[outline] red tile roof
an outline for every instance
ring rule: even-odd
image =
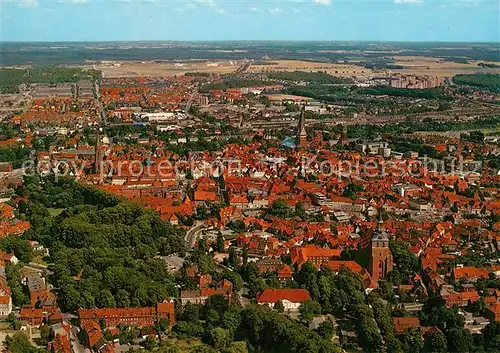
[[[336,249],[322,248],[315,245],[308,245],[301,247],[293,248],[290,254],[293,266],[295,265],[299,268],[311,259],[320,261],[325,262],[331,260],[335,258],[340,257],[342,250],[340,249]],[[318,267],[321,264],[313,262],[313,264]]]
[[[455,268],[453,271],[455,280],[464,279],[484,278],[488,278],[489,277],[489,273],[487,269],[485,268],[478,268],[470,266],[464,266],[466,267],[459,268]]]
[[[265,289],[262,293],[258,294],[256,299],[258,303],[274,303],[281,300],[286,300],[290,302],[297,303],[307,301],[312,299],[308,291],[304,289]]]
[[[392,319],[396,333],[403,333],[405,330],[413,327],[416,328],[420,327],[420,322],[418,317],[393,317]]]

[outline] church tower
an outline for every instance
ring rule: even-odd
[[[393,258],[389,246],[389,239],[386,232],[382,228],[383,221],[382,220],[381,212],[379,209],[380,216],[377,227],[373,234],[371,241],[371,253],[369,267],[370,265],[369,271],[375,284],[380,280],[386,277],[388,273],[392,271],[393,265]]]
[[[348,133],[347,129],[347,125],[345,124],[343,124],[342,127],[341,137],[341,141],[342,145],[347,145],[349,143],[348,140],[347,133]]]
[[[238,122],[238,127],[241,128],[243,127],[243,122],[245,117],[245,113],[244,115],[243,111],[240,117],[239,124]]]
[[[297,128],[296,138],[296,142],[297,148],[303,148],[307,147],[307,135],[305,125],[305,106],[303,106],[301,111]]]

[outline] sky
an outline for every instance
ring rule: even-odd
[[[500,2],[496,0],[294,0],[0,0],[0,37],[2,41],[122,41],[145,40],[269,40],[426,41],[462,42],[500,42]]]

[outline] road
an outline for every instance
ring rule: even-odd
[[[196,240],[200,231],[205,228],[205,224],[201,221],[197,221],[195,225],[190,229],[188,230],[186,234],[185,239],[186,250],[191,250],[194,246]]]
[[[99,106],[99,111],[101,118],[101,125],[102,127],[106,126],[107,122],[107,119],[105,111],[103,106],[102,101],[100,97],[100,89],[98,80],[95,80],[94,83],[94,87],[96,94],[96,100]]]
[[[189,111],[193,103],[194,99],[195,95],[196,97],[196,92],[193,92],[190,96],[185,106],[185,112],[188,113],[189,113]]]
[[[49,270],[48,271],[48,267],[43,265],[31,262],[29,264],[25,265],[24,264],[24,269],[26,269],[30,271],[41,273],[46,273],[50,276],[53,272]]]
[[[78,335],[78,328],[73,326],[70,332],[70,339],[73,353],[90,353],[90,350],[86,348],[79,342]]]
[[[248,63],[246,63],[239,67],[235,72],[236,75],[243,73],[248,69],[251,64],[249,61]]]

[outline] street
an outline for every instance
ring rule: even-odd
[[[88,353],[91,351],[90,350],[86,348],[79,342],[78,335],[78,328],[73,326],[70,332],[70,338],[72,349],[74,353]]]
[[[196,221],[196,223],[192,228],[188,230],[186,234],[185,239],[186,250],[191,250],[194,246],[196,240],[200,231],[205,228],[205,227],[204,223],[200,221]]]

